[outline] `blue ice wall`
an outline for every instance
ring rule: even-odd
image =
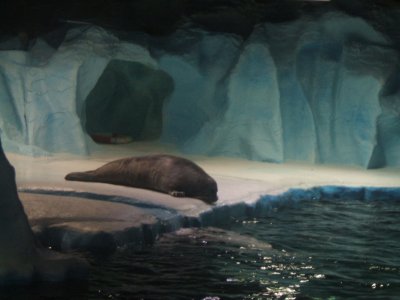
[[[399,112],[385,113],[381,94],[387,84],[398,71],[398,54],[384,37],[363,20],[339,13],[331,12],[317,18],[306,16],[291,23],[263,24],[257,27],[249,39],[242,42],[233,36],[186,33],[192,38],[177,55],[167,47],[165,53],[160,56],[161,67],[183,86],[174,91],[171,102],[175,116],[170,115],[172,127],[166,126],[164,133],[165,140],[177,143],[184,152],[201,154],[233,156],[257,160],[277,162],[290,161],[305,161],[314,163],[347,164],[369,167],[388,165],[399,165],[398,129]],[[170,44],[178,44],[182,39],[177,35],[171,37]],[[211,56],[209,48],[225,51]],[[203,62],[214,61],[214,65]]]
[[[189,140],[197,136],[204,126],[220,118],[228,104],[227,87],[225,78],[229,75],[233,66],[240,55],[242,40],[232,35],[214,34],[196,30],[182,30],[160,43],[151,45],[154,54],[158,60],[160,68],[167,72],[174,79],[174,91],[166,105],[164,111],[163,141],[175,143],[182,147]],[[208,149],[203,148],[194,152],[205,153]]]
[[[400,78],[398,53],[384,36],[363,20],[336,12],[328,12],[317,17],[305,16],[289,23],[260,24],[246,41],[232,34],[212,33],[194,29],[182,29],[167,38],[145,38],[139,43],[121,41],[110,33],[95,27],[70,31],[62,45],[56,50],[39,41],[29,52],[0,51],[0,122],[5,149],[24,153],[59,152],[88,153],[88,138],[84,128],[86,99],[111,60],[124,60],[139,63],[155,70],[162,70],[173,79],[174,92],[164,101],[162,141],[175,144],[182,152],[195,154],[231,156],[270,162],[301,161],[314,163],[349,164],[365,167],[400,166]]]
[[[284,156],[285,160],[306,160],[327,163],[354,164],[366,167],[371,163],[372,154],[377,146],[377,118],[381,114],[380,93],[384,84],[394,72],[393,62],[397,59],[397,53],[388,47],[385,39],[362,20],[330,12],[317,20],[305,18],[289,24],[260,27],[255,39],[264,38],[269,44],[278,66],[278,76],[280,84],[283,121]]]
[[[56,50],[50,47],[43,41],[39,39],[30,51],[0,51],[0,125],[2,129],[2,138],[5,150],[35,155],[59,152],[67,152],[77,154],[88,154],[88,146],[89,139],[83,129],[85,120],[84,107],[85,100],[110,60],[139,61],[150,68],[156,68],[157,64],[150,56],[147,50],[137,45],[121,42],[113,35],[100,28],[93,27],[72,30],[68,33],[62,45]]]

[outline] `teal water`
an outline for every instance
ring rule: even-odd
[[[167,234],[153,245],[121,249],[110,257],[89,257],[92,265],[90,284],[81,286],[50,286],[0,290],[0,299],[205,299],[209,300],[226,299],[400,299],[400,201],[312,200],[293,203],[280,203],[270,209],[261,219],[232,219],[223,230],[208,228],[188,230],[175,234]]]

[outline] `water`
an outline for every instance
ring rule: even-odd
[[[265,217],[254,219],[235,219],[222,230],[210,228],[182,230],[175,234],[167,234],[154,245],[137,248],[122,249],[109,258],[90,257],[92,269],[89,285],[77,286],[51,286],[0,290],[0,299],[75,299],[278,299],[400,299],[400,201],[376,201],[334,200],[328,201],[304,201],[293,204],[283,203],[270,210]]]

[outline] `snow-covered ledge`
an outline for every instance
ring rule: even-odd
[[[16,166],[18,183],[21,198],[31,224],[37,236],[47,246],[62,250],[77,249],[111,253],[119,246],[152,242],[160,235],[183,227],[200,226],[217,226],[229,221],[236,217],[253,217],[261,216],[272,207],[286,201],[296,201],[306,199],[354,199],[363,200],[400,198],[400,173],[398,169],[388,169],[366,170],[354,167],[321,166],[302,164],[275,164],[225,158],[189,157],[201,166],[216,179],[219,187],[219,199],[216,205],[209,205],[199,200],[187,198],[175,198],[168,195],[146,190],[107,184],[64,181],[64,175],[70,172],[93,169],[111,160],[132,155],[156,152],[168,152],[169,150],[154,146],[136,144],[128,147],[113,146],[112,151],[108,153],[106,148],[92,157],[63,156],[41,157],[33,158],[10,153],[10,158]]]

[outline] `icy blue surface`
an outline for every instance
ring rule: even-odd
[[[5,149],[28,154],[38,154],[48,152],[65,152],[88,154],[88,137],[85,131],[86,117],[85,102],[109,63],[114,60],[139,63],[153,70],[163,70],[173,81],[173,93],[164,100],[163,121],[161,141],[177,145],[182,152],[195,154],[231,156],[270,162],[299,161],[318,163],[357,165],[363,167],[400,166],[400,87],[399,56],[384,36],[363,20],[336,12],[329,12],[317,17],[304,16],[293,22],[259,25],[246,41],[232,34],[210,33],[194,29],[183,29],[166,38],[147,38],[138,43],[122,41],[110,33],[95,27],[72,30],[58,49],[53,49],[40,40],[29,52],[15,51],[0,51],[0,125]],[[140,91],[143,101],[158,89],[165,89],[168,84],[163,82]],[[112,95],[122,92],[112,90],[116,85],[100,88]]]
[[[347,186],[326,185],[303,189],[301,188],[292,188],[280,194],[274,195],[267,194],[255,197],[252,201],[242,202],[233,202],[228,204],[218,205],[212,205],[207,209],[201,212],[197,215],[188,216],[178,210],[171,208],[166,205],[151,204],[144,200],[122,196],[112,195],[105,195],[88,192],[70,191],[53,189],[49,190],[43,189],[20,188],[19,192],[27,193],[68,196],[73,197],[83,197],[88,199],[118,203],[122,203],[140,208],[148,214],[155,217],[171,230],[177,230],[183,227],[214,226],[218,226],[231,223],[234,218],[243,218],[262,217],[267,215],[270,210],[278,206],[295,205],[303,201],[313,200],[314,201],[326,200],[333,201],[349,200],[366,201],[400,201],[400,187],[381,187]],[[151,235],[156,236],[162,233],[159,227],[155,226]]]
[[[264,195],[252,204],[238,203],[231,205],[217,206],[212,209],[201,214],[199,220],[202,226],[220,226],[229,223],[233,218],[248,217],[262,217],[267,215],[270,210],[276,208],[277,206],[296,205],[296,203],[307,200],[313,200],[317,201],[322,200],[336,201],[347,200],[372,201],[400,201],[400,188],[396,187],[365,187],[335,186],[319,186],[307,189],[293,188],[281,194],[275,195]]]
[[[288,160],[359,165],[365,167],[374,166],[387,158],[388,164],[398,165],[399,161],[393,157],[393,150],[385,149],[385,153],[379,153],[379,158],[373,157],[377,147],[383,146],[390,138],[389,128],[378,127],[378,119],[382,114],[380,94],[387,80],[396,72],[394,64],[397,59],[397,53],[389,47],[383,37],[361,19],[330,13],[318,19],[303,18],[295,22],[275,25],[267,24],[259,26],[248,40],[241,44],[240,54],[238,58],[232,58],[232,65],[223,81],[225,86],[224,94],[225,100],[223,108],[218,111],[218,117],[206,121],[197,134],[181,142],[184,150],[193,153],[236,156],[257,160],[279,162]],[[180,95],[180,91],[176,90],[173,98],[191,100]],[[378,129],[382,129],[382,143],[378,145]],[[197,95],[203,91],[200,85],[192,94]],[[192,111],[187,117],[188,123],[195,118]],[[216,102],[222,98],[220,94],[216,94]],[[188,61],[188,57],[182,56],[181,61]],[[218,64],[213,68],[219,71]],[[398,121],[398,112],[394,118]],[[392,142],[388,148],[394,147]],[[207,38],[202,37],[201,42]]]

